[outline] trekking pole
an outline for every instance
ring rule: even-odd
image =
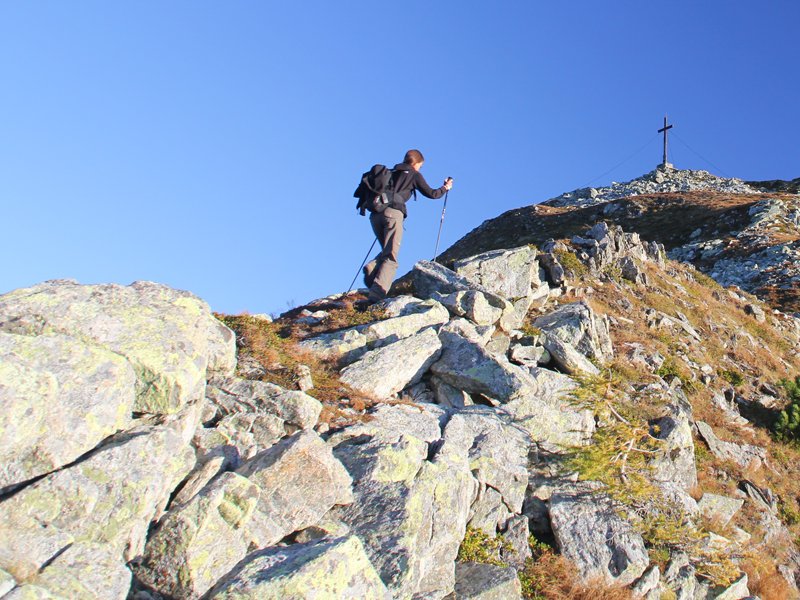
[[[446,207],[449,190],[447,190],[445,196],[441,217],[439,229],[436,242],[435,250],[432,262],[435,262],[438,251],[438,247],[440,239],[442,229],[445,216]]]
[[[357,272],[346,293],[349,293],[352,289],[359,274],[363,268],[373,250],[374,246],[377,241],[377,236],[373,241],[368,251]]]

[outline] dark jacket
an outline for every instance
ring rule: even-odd
[[[401,162],[393,167],[394,197],[390,207],[403,211],[404,216],[407,216],[406,203],[416,189],[425,196],[432,199],[438,199],[445,195],[446,189],[444,186],[433,190],[428,184],[421,173],[412,169],[410,165]]]

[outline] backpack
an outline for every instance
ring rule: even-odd
[[[368,171],[363,174],[360,182],[353,195],[357,200],[356,208],[363,217],[366,210],[380,213],[390,206],[394,195],[393,187],[393,175],[394,171],[381,164],[376,164]]]

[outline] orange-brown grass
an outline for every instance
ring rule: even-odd
[[[376,399],[354,390],[340,381],[335,361],[324,360],[309,352],[302,350],[297,344],[297,339],[291,335],[291,328],[281,321],[272,323],[246,315],[231,316],[216,315],[236,333],[239,356],[251,356],[267,371],[260,379],[273,383],[287,389],[296,389],[297,382],[295,372],[296,367],[301,364],[310,367],[314,386],[307,393],[320,401],[324,405],[319,422],[337,426],[362,419],[361,414],[368,408],[376,403]]]
[[[759,597],[763,600],[787,600],[798,597],[784,578],[777,570],[772,562],[759,556],[754,556],[745,560],[742,564],[742,570],[748,575],[748,587],[751,594]]]
[[[284,336],[293,338],[298,340],[317,335],[385,319],[386,315],[384,310],[378,305],[373,305],[363,310],[357,308],[356,302],[367,299],[365,295],[358,293],[350,293],[334,300],[319,300],[311,304],[297,307],[285,313],[276,321],[280,326],[280,331]],[[327,317],[317,323],[306,323],[298,322],[297,318],[305,308],[313,312],[322,310],[328,313]]]
[[[588,581],[581,581],[578,576],[575,565],[565,558],[549,549],[538,550],[536,558],[529,560],[520,575],[523,591],[523,598],[530,600],[630,600],[634,597],[630,591],[622,587],[610,585],[601,579],[595,579]]]
[[[714,281],[693,269],[668,261],[666,271],[645,264],[649,286],[637,286],[628,282],[603,281],[601,286],[589,276],[571,282],[578,289],[592,287],[595,292],[585,299],[597,313],[625,318],[612,323],[611,334],[616,356],[610,367],[619,377],[638,387],[656,380],[653,369],[641,363],[632,363],[626,355],[627,344],[641,344],[649,355],[657,351],[668,360],[662,373],[674,372],[681,378],[692,405],[695,419],[707,422],[721,440],[753,444],[767,449],[769,466],[746,469],[732,462],[716,459],[701,439],[695,440],[698,483],[694,496],[698,498],[705,492],[736,497],[740,480],[747,479],[759,486],[772,489],[781,499],[781,515],[793,538],[800,535],[800,445],[776,441],[770,434],[771,418],[768,410],[756,427],[737,427],[712,401],[713,396],[735,383],[736,392],[747,398],[758,397],[761,383],[773,383],[800,373],[800,361],[794,349],[797,342],[775,327],[769,310],[766,323],[759,323],[744,310],[746,304],[757,300],[747,294],[744,300],[735,299]],[[758,585],[770,593],[782,594],[782,583],[774,577],[776,565],[785,560],[789,542],[763,544],[762,515],[753,503],[748,501],[729,526],[721,528],[710,522],[708,528],[728,534],[731,526],[739,526],[753,535],[749,546],[765,564],[756,576]],[[678,327],[661,329],[648,327],[645,317],[646,308],[653,308],[677,319],[679,310],[702,338],[696,341]],[[638,414],[651,418],[663,409],[663,399],[652,400],[633,394]],[[712,380],[708,386],[692,380],[691,371],[682,356],[700,365],[708,364],[713,368]]]

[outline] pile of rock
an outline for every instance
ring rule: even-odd
[[[773,287],[796,291],[800,286],[800,242],[793,240],[800,225],[800,200],[767,198],[754,204],[749,210],[749,223],[729,238],[704,236],[704,240],[691,242],[675,248],[668,253],[671,259],[697,263],[723,286],[736,286],[754,294],[766,287]]]
[[[759,190],[736,178],[722,178],[702,170],[683,170],[671,168],[658,168],[640,177],[624,183],[613,182],[610,186],[598,188],[587,187],[568,192],[547,201],[543,204],[560,207],[567,206],[578,207],[587,206],[611,201],[627,197],[650,194],[704,190],[711,190],[736,194],[757,194]]]
[[[381,401],[362,421],[332,430],[318,422],[322,405],[306,393],[235,376],[235,338],[195,296],[154,284],[81,286],[73,282],[50,282],[0,297],[0,398],[3,402],[0,485],[0,596],[5,600],[31,598],[373,598],[520,598],[519,572],[530,555],[529,532],[551,536],[582,578],[596,577],[633,588],[648,599],[670,590],[685,598],[708,590],[684,557],[674,555],[663,573],[650,562],[642,535],[595,482],[579,482],[558,467],[567,449],[588,444],[596,427],[594,413],[571,400],[573,390],[614,356],[607,319],[582,301],[563,302],[564,273],[555,250],[541,254],[526,246],[470,257],[449,270],[436,263],[420,262],[412,272],[414,295],[387,299],[383,320],[306,339],[304,349],[339,360],[341,381]],[[742,505],[709,496],[696,503],[688,493],[696,484],[691,408],[679,391],[673,390],[669,411],[656,428],[666,450],[655,468],[654,482],[692,516],[703,511],[728,517]],[[589,267],[600,272],[616,264],[636,283],[643,283],[642,261],[661,261],[661,248],[599,225],[574,243]],[[503,567],[456,561],[468,528],[504,538]],[[758,452],[715,441],[712,451],[758,457]],[[746,577],[726,592],[731,599],[746,596]],[[768,497],[755,487],[746,493]]]

